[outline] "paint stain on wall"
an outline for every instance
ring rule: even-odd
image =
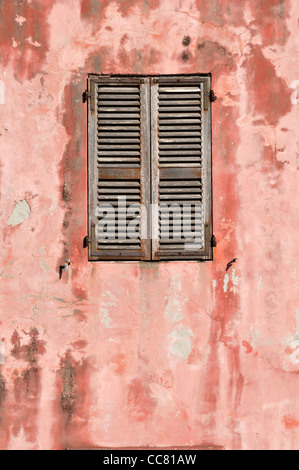
[[[129,386],[127,404],[129,408],[132,418],[138,421],[143,421],[149,418],[154,413],[157,403],[152,393],[149,385],[147,381],[144,381],[136,377],[130,384]]]
[[[7,394],[6,383],[2,374],[1,368],[0,370],[0,410],[1,410],[3,406],[5,402],[6,396]],[[1,421],[0,423],[1,425]],[[1,411],[0,412],[1,414]]]
[[[291,99],[292,91],[287,85],[284,79],[277,76],[273,63],[264,57],[260,47],[255,45],[251,47],[251,53],[247,58],[244,63],[247,73],[247,84],[249,92],[251,98],[250,103],[250,108],[259,116],[265,119],[266,124],[274,126],[278,124],[280,118],[291,110]]]
[[[161,0],[116,0],[116,4],[119,11],[123,16],[128,16],[136,6],[139,6],[143,14],[147,15],[153,10],[158,8]],[[81,17],[85,19],[91,20],[95,18],[99,21],[106,8],[111,4],[111,0],[81,0]]]

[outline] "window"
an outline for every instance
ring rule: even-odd
[[[92,76],[88,77],[88,199],[89,232],[86,242],[89,252],[89,260],[212,260],[212,205],[211,182],[211,132],[210,75],[194,75],[149,77],[141,76]]]

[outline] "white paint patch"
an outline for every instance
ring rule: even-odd
[[[4,105],[5,103],[5,85],[3,81],[1,79],[0,81],[0,106],[1,104]]]
[[[226,273],[224,277],[224,282],[223,289],[225,293],[227,292],[229,279],[230,279],[229,273]]]
[[[212,280],[212,291],[213,305],[215,305],[216,291],[217,284],[217,280]]]
[[[109,329],[111,326],[112,321],[110,317],[109,316],[110,307],[116,307],[117,305],[116,299],[114,295],[109,291],[105,291],[103,298],[103,301],[99,311],[99,313],[101,317],[101,321],[105,328]]]
[[[290,356],[290,360],[292,364],[297,365],[299,364],[299,340],[295,340],[297,341],[293,341],[290,346],[292,350],[293,348],[294,350],[294,351]]]
[[[40,265],[42,269],[45,273],[48,273],[50,270],[48,263],[45,261],[40,261]]]
[[[26,220],[30,216],[31,210],[29,205],[27,201],[25,200],[20,200],[15,206],[12,214],[9,219],[8,224],[12,226],[13,227],[20,224]]]
[[[41,47],[41,43],[40,43],[37,41],[33,41],[31,36],[27,38],[26,41],[31,45],[35,47]]]
[[[3,364],[4,364],[5,360],[5,347],[4,342],[0,340],[0,365]]]
[[[170,346],[170,352],[174,355],[180,358],[187,360],[192,350],[191,337],[194,335],[191,329],[187,329],[179,325],[174,332],[170,336],[173,340]]]
[[[51,207],[48,209],[51,216],[53,216],[54,211],[57,209],[58,205],[56,201],[53,201]]]
[[[276,402],[266,403],[263,404],[263,409],[269,409],[273,408],[280,409],[284,408],[285,406],[289,406],[290,404],[290,400],[288,399],[284,399],[286,400],[281,400]]]
[[[233,269],[232,272],[232,282],[234,286],[238,286],[239,284],[239,278],[237,274],[236,276],[236,269]]]
[[[291,83],[291,88],[294,90],[291,96],[291,101],[293,105],[297,105],[299,102],[299,80],[296,80]]]
[[[166,307],[164,311],[164,317],[172,321],[173,322],[177,322],[183,319],[182,308],[185,302],[185,301],[179,293],[181,289],[181,282],[179,276],[173,275],[175,276],[171,276],[170,283],[170,296],[167,303]]]
[[[15,18],[15,20],[18,24],[22,26],[23,23],[26,22],[26,18],[20,15],[17,15]]]
[[[262,339],[262,335],[256,330],[252,327],[250,329],[250,341],[249,341],[252,347],[254,348],[260,344]]]
[[[111,326],[112,321],[110,317],[109,316],[109,310],[107,309],[102,308],[101,311],[101,321],[103,325],[104,325],[106,329],[109,329]]]
[[[296,309],[296,320],[297,322],[296,333],[299,337],[299,309]]]
[[[258,295],[260,295],[260,291],[262,283],[262,276],[260,276],[259,280],[258,291]]]
[[[236,276],[236,269],[232,269],[232,282],[233,286],[232,289],[235,296],[237,290],[238,289],[236,289],[239,284],[239,278],[237,274]]]
[[[110,414],[108,414],[104,416],[103,427],[105,432],[109,432],[108,431],[110,427],[112,415]]]

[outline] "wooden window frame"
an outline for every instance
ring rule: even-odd
[[[213,228],[212,205],[212,141],[211,118],[211,74],[167,75],[98,75],[90,74],[87,81],[88,123],[88,233],[86,245],[88,249],[88,261],[95,261],[213,261]],[[96,201],[95,192],[98,184],[99,172],[97,165],[96,131],[98,122],[96,111],[96,90],[98,85],[112,84],[116,85],[133,84],[140,84],[142,98],[140,108],[141,146],[140,155],[141,160],[140,169],[140,178],[143,192],[149,196],[141,202],[146,206],[149,219],[147,221],[147,239],[142,241],[141,253],[123,253],[120,248],[119,253],[109,254],[97,253],[97,242],[95,232],[95,219]],[[157,127],[157,109],[155,95],[160,84],[191,84],[195,83],[200,85],[202,100],[201,110],[202,124],[202,156],[201,177],[203,182],[204,232],[204,249],[196,252],[172,252],[167,255],[159,250],[159,240],[151,238],[153,231],[157,230],[157,222],[150,212],[150,204],[158,204],[159,166]]]

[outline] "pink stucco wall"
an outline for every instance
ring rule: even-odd
[[[299,49],[299,4],[297,0],[32,0],[0,0],[0,114],[2,247],[0,273],[0,449],[45,449],[123,447],[185,447],[239,449],[298,449],[299,425],[299,304],[296,298],[296,271],[298,264],[298,183],[295,178],[299,155],[298,125],[299,81],[298,71]],[[213,105],[213,163],[214,231],[218,243],[213,262],[127,263],[89,263],[81,242],[86,234],[87,181],[86,108],[81,99],[88,73],[212,73],[214,89],[219,100]],[[58,281],[58,268],[66,258],[71,258],[70,270]],[[224,268],[233,257],[239,258],[227,273]],[[184,36],[190,37],[190,45],[183,45]]]

